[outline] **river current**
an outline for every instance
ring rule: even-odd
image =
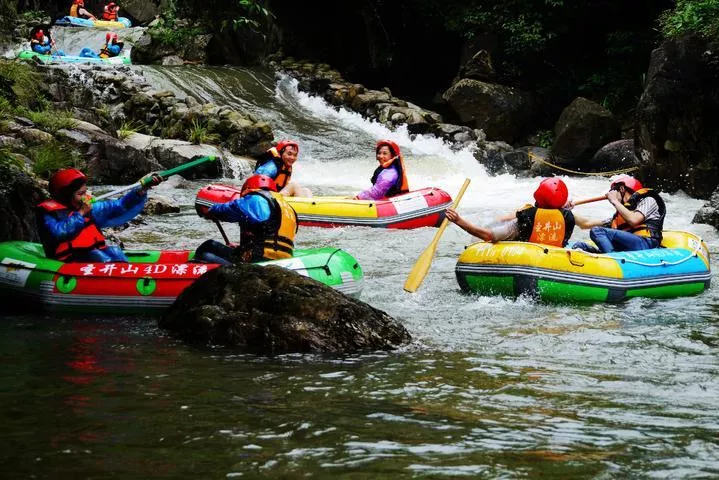
[[[239,355],[221,349],[189,347],[158,330],[155,317],[97,317],[5,316],[0,323],[3,447],[0,451],[0,473],[5,478],[454,478],[715,478],[719,476],[719,281],[700,296],[666,300],[634,299],[623,303],[577,306],[541,304],[527,298],[511,299],[461,294],[453,271],[458,256],[473,238],[451,225],[442,237],[429,274],[416,294],[401,289],[413,264],[437,231],[431,228],[403,231],[350,227],[334,229],[299,228],[298,247],[337,246],[356,256],[366,275],[361,299],[399,319],[410,332],[414,342],[399,351],[340,356],[290,355],[268,358]],[[374,144],[381,137],[397,141],[403,150],[411,187],[437,186],[455,196],[465,177],[472,181],[458,210],[475,222],[486,223],[528,202],[539,179],[487,174],[468,151],[455,151],[436,139],[389,130],[298,91],[293,81],[264,71],[230,67],[134,67],[157,87],[246,111],[271,124],[277,138],[298,139],[301,153],[292,178],[319,194],[352,194],[367,187],[375,165]],[[207,238],[221,239],[213,224],[196,217],[193,204],[196,191],[208,181],[172,181],[154,190],[181,205],[181,213],[149,218],[119,234],[127,248],[194,248]],[[719,254],[719,237],[713,227],[690,223],[702,202],[680,192],[664,195],[669,211],[665,228],[692,231],[705,239],[713,256]],[[575,200],[606,192],[606,178],[563,177]],[[604,202],[576,207],[585,216],[607,217],[613,209]],[[222,182],[240,184],[229,164]],[[586,238],[586,232],[577,231],[573,239]]]

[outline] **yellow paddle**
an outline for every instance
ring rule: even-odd
[[[404,285],[404,290],[411,293],[415,292],[419,287],[428,273],[440,238],[449,223],[446,217],[441,224],[433,239],[420,256],[413,267]],[[466,178],[451,208],[456,209],[470,182],[470,178]]]

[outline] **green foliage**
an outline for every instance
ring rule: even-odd
[[[196,144],[207,143],[214,143],[218,142],[220,137],[215,133],[211,133],[207,123],[201,120],[193,119],[190,128],[186,130],[186,133],[189,141]]]
[[[46,105],[46,100],[39,88],[41,77],[31,66],[21,62],[5,61],[0,61],[0,95],[13,105],[33,109],[44,108]]]
[[[673,37],[688,33],[697,33],[710,38],[717,38],[719,35],[719,0],[677,0],[676,5],[674,9],[665,11],[659,18],[659,23],[662,33],[666,37]]]
[[[11,165],[21,168],[23,167],[23,163],[22,159],[17,156],[10,150],[6,148],[0,148],[0,165],[4,166]]]
[[[133,120],[123,122],[118,130],[117,135],[120,140],[124,140],[133,134],[138,132],[142,130],[145,126],[141,122]]]
[[[33,170],[35,174],[43,178],[47,178],[56,171],[63,168],[78,167],[80,160],[80,156],[78,152],[68,146],[54,142],[34,147],[29,150],[29,155],[33,162]]]
[[[553,130],[538,130],[536,134],[538,141],[538,146],[544,148],[551,148],[553,141]]]
[[[178,21],[176,14],[176,9],[172,8],[162,13],[156,25],[150,28],[149,32],[153,39],[157,41],[161,44],[172,48],[179,49],[186,45],[196,36],[205,33],[205,29],[199,26],[188,25],[185,21]]]
[[[58,110],[50,110],[34,111],[24,109],[22,113],[26,116],[41,129],[50,133],[54,134],[61,129],[69,129],[74,128],[77,124],[77,120],[73,118],[69,112]]]

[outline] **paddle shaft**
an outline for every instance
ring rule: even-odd
[[[603,200],[606,200],[606,195],[601,195],[603,196],[599,196],[585,199],[574,202],[573,203],[574,206],[583,205],[581,204],[591,203]]]
[[[419,287],[428,273],[435,252],[439,241],[449,222],[445,217],[438,230],[435,234],[432,240],[420,256],[409,274],[404,286],[404,290],[411,293],[415,292]],[[470,182],[470,178],[466,178],[452,206],[453,209],[456,209]]]
[[[214,161],[218,158],[214,156],[205,156],[170,169],[158,173],[158,175],[164,179],[181,172],[210,161]],[[99,201],[125,192],[144,185],[139,181],[132,184],[102,195],[94,197],[94,201]]]

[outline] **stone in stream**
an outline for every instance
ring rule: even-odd
[[[319,282],[282,267],[239,264],[214,269],[204,275],[182,293],[159,321],[160,327],[189,342],[225,346],[244,352],[265,355],[289,353],[346,353],[350,352],[393,349],[409,342],[411,338],[405,327],[384,312],[365,303],[351,298]]]

